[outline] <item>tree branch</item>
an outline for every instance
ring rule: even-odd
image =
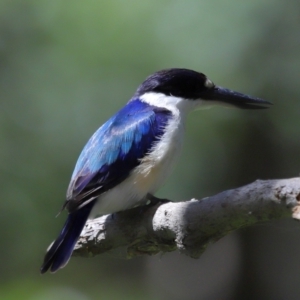
[[[144,254],[153,254],[178,250],[183,253],[197,259],[205,249],[208,244],[217,240],[234,230],[262,222],[288,217],[300,220],[300,178],[293,179],[257,181],[251,184],[235,189],[222,192],[214,196],[198,200],[193,199],[189,201],[175,203],[171,202],[148,207],[141,207],[105,216],[88,221],[75,248],[74,255],[79,256],[89,257],[106,252],[115,248],[123,247],[126,249],[128,258]]]

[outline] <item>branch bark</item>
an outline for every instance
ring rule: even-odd
[[[208,244],[217,240],[234,230],[259,223],[289,217],[300,220],[300,178],[279,180],[258,180],[248,185],[235,189],[225,191],[213,196],[199,200],[193,199],[189,201],[175,203],[171,202],[149,207],[141,207],[101,217],[87,222],[74,250],[73,255],[77,256],[90,257],[121,247],[125,248],[128,258],[145,254],[151,255],[161,252],[167,252],[177,250],[193,258],[198,258],[205,249]]]

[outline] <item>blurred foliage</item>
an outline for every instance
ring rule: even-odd
[[[0,299],[7,299],[179,299],[291,299],[300,294],[300,283],[298,255],[300,248],[298,225],[287,222],[252,228],[226,238],[209,248],[197,262],[175,254],[125,261],[116,253],[90,259],[72,259],[67,268],[54,275],[39,276],[39,269],[45,249],[61,228],[65,215],[53,219],[64,200],[65,191],[76,159],[87,139],[103,122],[129,99],[144,78],[155,71],[168,67],[184,67],[201,71],[218,84],[272,101],[276,105],[267,111],[243,111],[220,108],[192,113],[187,126],[186,144],[179,163],[172,176],[157,195],[177,200],[199,198],[261,178],[279,178],[299,176],[300,126],[299,116],[300,24],[299,1],[292,0],[214,1],[117,1],[1,0],[0,5],[0,151],[1,200],[0,225],[2,238],[0,276]]]

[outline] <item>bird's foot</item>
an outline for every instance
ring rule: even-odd
[[[151,202],[146,204],[148,205],[146,206],[154,206],[158,204],[162,204],[170,202],[171,201],[167,199],[163,199],[156,197],[155,196],[151,194],[147,194],[146,198]]]

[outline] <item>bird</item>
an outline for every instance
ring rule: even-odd
[[[163,183],[170,173],[182,147],[185,125],[187,117],[190,112],[199,108],[206,108],[216,105],[221,105],[235,107],[243,109],[262,109],[267,108],[272,104],[265,100],[247,95],[216,85],[202,73],[188,69],[180,68],[171,68],[155,72],[144,80],[127,104],[103,124],[90,138],[80,154],[71,177],[65,201],[62,208],[68,210],[68,216],[63,228],[57,238],[48,248],[40,270],[42,274],[49,270],[53,273],[62,268],[68,263],[78,239],[87,220],[96,216],[110,214],[144,205],[150,200],[155,198],[154,194]]]

